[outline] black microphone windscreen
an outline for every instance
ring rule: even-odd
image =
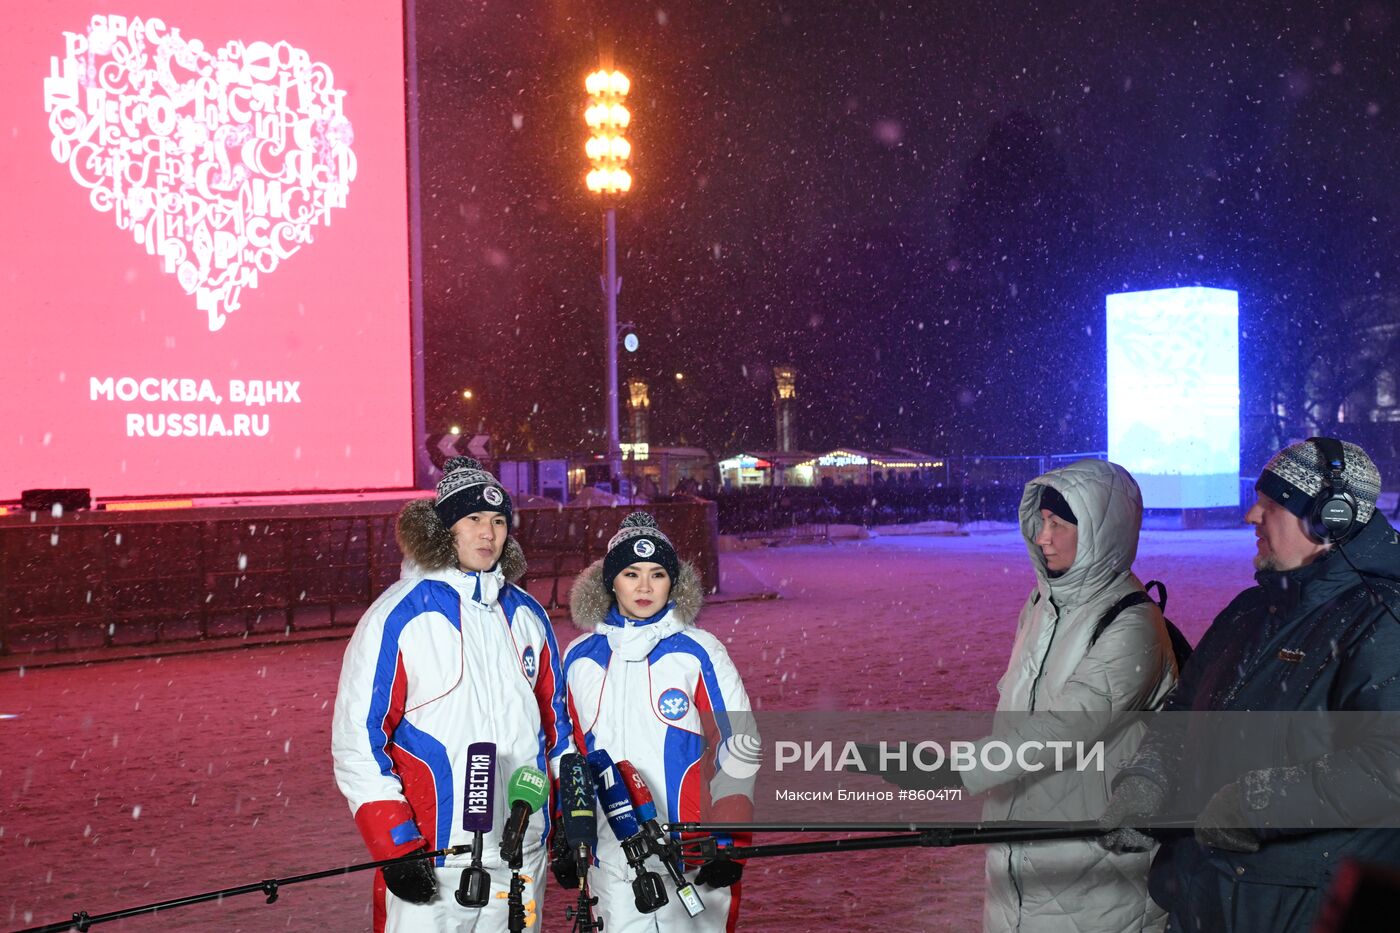
[[[576,753],[571,753],[562,757],[560,764],[560,791],[563,827],[566,840],[570,846],[586,845],[591,849],[597,849],[597,825],[594,781],[591,769],[585,757]]]

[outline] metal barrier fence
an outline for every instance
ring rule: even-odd
[[[821,528],[823,537],[829,524],[883,525],[931,521],[947,521],[959,524],[982,520],[1014,521],[1024,485],[995,483],[973,488],[928,487],[905,484],[890,484],[869,486],[756,488],[722,493],[717,498],[720,533],[745,537],[795,535],[795,529]]]
[[[925,486],[903,483],[878,483],[870,486],[758,487],[724,491],[717,497],[719,533],[747,538],[826,537],[830,524],[887,525],[928,521],[947,521],[960,525],[980,521],[1015,522],[1025,483],[1046,471],[1086,455],[1075,454],[1040,457],[963,458],[963,462],[950,464],[952,476],[959,480],[952,486]],[[1238,506],[1189,510],[1190,527],[1229,527],[1238,524],[1255,498],[1255,476],[1240,476]],[[1381,503],[1390,518],[1400,521],[1400,499],[1383,493]],[[1400,463],[1385,464],[1381,476],[1395,488],[1389,477],[1400,479]]]
[[[80,512],[58,517],[35,513],[0,519],[0,656],[207,639],[287,636],[303,631],[352,627],[374,598],[399,577],[402,557],[393,532],[400,501],[379,501],[308,507],[226,508],[137,513]],[[602,554],[628,508],[554,509],[520,509],[515,531],[530,564],[524,586],[552,613],[564,610],[574,575]],[[708,588],[718,583],[717,535],[714,503],[690,502],[649,505],[681,554],[694,560]]]
[[[808,533],[819,537],[821,526],[838,523],[868,526],[946,520],[960,525],[978,521],[1016,522],[1024,485],[1036,476],[1081,458],[1105,459],[1105,451],[1025,456],[948,457],[943,482],[933,487],[893,481],[860,486],[756,487],[723,491],[717,498],[720,533],[746,537],[780,537]],[[1238,523],[1255,496],[1253,476],[1241,476],[1239,505],[1189,511],[1192,525],[1225,527]],[[1377,465],[1392,489],[1400,478],[1400,462],[1382,461]],[[1400,520],[1400,501],[1383,497],[1382,504],[1390,507],[1392,516]]]
[[[189,639],[257,635],[350,624],[372,599],[372,594],[397,577],[400,558],[393,537],[393,515],[330,517],[251,516],[195,519],[192,514],[136,520],[95,519],[81,513],[71,517],[0,527],[0,654],[93,648]]]

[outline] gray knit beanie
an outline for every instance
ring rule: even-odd
[[[1292,444],[1275,454],[1266,465],[1256,483],[1256,490],[1266,495],[1300,518],[1306,518],[1323,486],[1324,475],[1329,472],[1317,445],[1308,440]],[[1341,441],[1345,461],[1342,476],[1346,489],[1357,501],[1357,523],[1364,524],[1372,518],[1381,489],[1381,477],[1375,464],[1362,448],[1350,442]]]

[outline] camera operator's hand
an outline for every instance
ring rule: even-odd
[[[1196,819],[1195,838],[1202,845],[1229,851],[1245,853],[1257,852],[1260,847],[1260,838],[1247,824],[1244,817],[1239,784],[1231,783],[1224,786],[1213,795]]]
[[[704,863],[696,874],[695,883],[706,885],[713,888],[728,887],[741,880],[744,866],[740,863],[729,859],[715,859]]]
[[[551,856],[550,869],[556,880],[565,890],[577,892],[581,883],[577,868],[577,864],[565,841],[563,831],[556,831],[554,842],[551,848]]]
[[[1111,853],[1118,854],[1149,852],[1156,844],[1156,840],[1134,828],[1128,827],[1119,827],[1103,835],[1096,840],[1100,846]]]
[[[389,891],[402,900],[416,904],[426,904],[433,900],[437,893],[437,878],[430,859],[421,858],[384,865],[381,869],[385,883]]]
[[[1106,833],[1097,840],[1101,847],[1116,854],[1149,851],[1156,843],[1151,837],[1126,824],[1140,820],[1145,821],[1158,814],[1165,803],[1166,792],[1154,781],[1144,776],[1132,774],[1118,781],[1098,824]]]

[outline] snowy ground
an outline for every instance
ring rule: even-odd
[[[0,674],[0,728],[0,858],[5,866],[0,925],[10,929],[62,919],[78,908],[95,913],[241,883],[363,861],[367,857],[330,773],[329,715],[344,642],[325,642]],[[970,535],[888,536],[835,544],[752,550],[722,555],[726,574],[777,590],[781,600],[714,604],[701,621],[727,641],[756,705],[769,710],[881,709],[990,709],[1005,662],[1015,615],[1031,581],[1023,541],[1012,531]],[[742,929],[807,932],[830,924],[846,931],[975,929],[981,912],[981,849],[793,857],[752,862],[745,876]],[[1137,566],[1140,577],[1166,580],[1172,596],[1168,613],[1193,641],[1234,593],[1250,583],[1251,533],[1244,530],[1146,532]],[[98,927],[115,930],[348,930],[369,928],[367,874],[288,887],[273,907],[252,895]],[[544,928],[567,931],[562,893],[551,887]],[[561,624],[561,644],[575,634]]]

